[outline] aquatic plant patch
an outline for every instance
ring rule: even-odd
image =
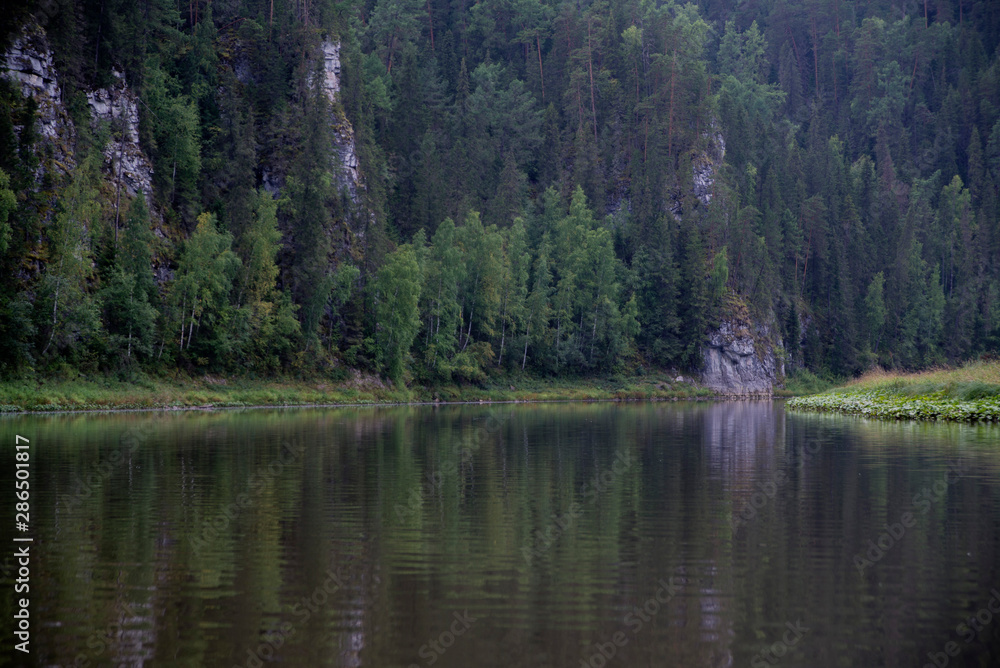
[[[1000,421],[1000,398],[994,396],[972,400],[948,399],[941,393],[925,396],[913,396],[897,394],[883,390],[863,390],[852,392],[831,392],[810,396],[790,399],[786,404],[789,409],[820,411],[833,411],[875,418],[894,419],[941,420],[972,422],[981,421]]]

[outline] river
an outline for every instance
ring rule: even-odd
[[[11,652],[6,632],[2,653],[13,665],[490,667],[725,666],[1000,666],[1000,430],[999,426],[870,421],[847,416],[786,413],[781,402],[671,403],[571,403],[27,415],[0,418],[1,470],[14,472],[17,434],[30,444],[30,654]],[[0,612],[9,623],[15,613],[13,549],[5,548]],[[14,474],[6,474],[3,490],[12,499]],[[4,544],[16,533],[10,511]]]

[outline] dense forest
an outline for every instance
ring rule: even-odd
[[[59,75],[63,101],[76,127],[72,169],[51,169],[52,149],[34,128],[36,105],[6,78],[0,87],[0,374],[188,371],[265,374],[367,369],[404,382],[482,381],[495,373],[550,375],[633,372],[654,368],[697,370],[708,329],[736,316],[760,324],[778,345],[786,368],[851,375],[874,365],[918,369],[1000,350],[1000,3],[965,0],[771,0],[678,2],[653,0],[217,0],[48,0],[11,6],[0,39],[5,50],[29,21],[44,28]],[[111,85],[121,74],[139,98],[139,142],[152,164],[152,191],[129,198],[108,177],[104,150],[123,129],[91,121],[86,92]],[[323,44],[339,45],[339,92],[332,102],[322,94]],[[333,149],[352,141],[360,175],[355,188]]]

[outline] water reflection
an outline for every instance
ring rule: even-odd
[[[0,421],[0,437],[32,436],[37,539],[33,587],[39,665],[259,665],[270,662],[299,666],[753,666],[921,665],[952,640],[963,650],[949,665],[990,665],[997,657],[998,622],[964,643],[955,626],[985,605],[1000,579],[1000,432],[997,427],[873,422],[844,417],[786,414],[779,402],[727,403],[507,405],[15,417]],[[860,570],[855,559],[908,511],[915,521],[872,564]],[[926,504],[916,499],[957,463],[966,471]]]

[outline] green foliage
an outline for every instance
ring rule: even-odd
[[[146,294],[139,285],[136,275],[118,266],[113,272],[109,283],[103,289],[100,295],[105,314],[106,327],[109,338],[109,346],[113,355],[118,357],[121,364],[130,364],[139,356],[147,357],[152,355],[154,330],[157,311],[149,302]]]
[[[715,255],[710,278],[713,296],[716,301],[722,300],[729,276],[727,247],[723,246]]]
[[[766,56],[767,44],[760,32],[756,21],[753,21],[748,29],[741,33],[736,29],[734,20],[728,20],[725,24],[725,30],[719,46],[718,61],[720,72],[742,80],[751,80],[757,83],[764,83],[768,67]]]
[[[39,103],[0,80],[0,268],[12,280],[0,287],[0,354],[4,372],[144,365],[162,372],[174,365],[259,371],[329,369],[336,360],[408,379],[489,383],[506,374],[608,373],[631,366],[697,371],[706,334],[733,303],[786,340],[787,363],[821,374],[855,375],[875,364],[913,369],[997,351],[1000,336],[1000,67],[995,16],[967,7],[959,22],[953,4],[931,3],[929,25],[881,0],[854,11],[826,11],[815,3],[656,3],[616,0],[587,3],[489,0],[473,3],[379,0],[367,3],[193,3],[64,0],[36,11],[52,45],[65,100],[72,101],[76,146],[39,123]],[[139,143],[153,161],[152,192],[135,198],[120,227],[111,223],[107,167],[89,130],[85,91],[115,83],[122,68],[140,115]],[[420,325],[411,337],[409,310],[388,329],[374,306],[388,299],[384,283],[406,274]],[[317,82],[333,82],[319,47],[323,39],[340,44],[339,94],[331,102]],[[358,158],[359,182],[341,164],[349,154]]]
[[[196,333],[201,334],[203,330],[208,332],[208,342],[195,349],[195,353],[210,352],[218,363],[231,351],[227,325],[231,312],[228,301],[233,282],[241,265],[239,257],[231,250],[232,235],[218,232],[214,214],[204,213],[198,216],[196,231],[186,243],[178,263],[177,274],[171,287],[170,298],[172,328],[179,327],[178,351],[182,352],[190,349]]]
[[[134,276],[136,289],[150,302],[157,301],[158,293],[152,269],[153,249],[155,242],[155,237],[150,227],[149,214],[144,193],[140,190],[130,206],[125,218],[121,247],[118,254],[122,270]]]
[[[11,225],[8,221],[11,213],[15,211],[17,206],[16,194],[9,188],[10,184],[10,176],[0,168],[0,255],[6,252],[9,245],[12,231]]]
[[[403,382],[408,363],[410,349],[420,327],[419,299],[423,280],[416,253],[412,246],[404,245],[387,256],[385,263],[378,273],[372,287],[376,316],[377,361],[392,379],[398,383]]]
[[[449,217],[440,224],[433,238],[425,270],[426,284],[423,295],[426,313],[425,360],[428,370],[444,380],[449,380],[453,366],[452,361],[457,351],[461,325],[461,306],[459,300],[460,288],[465,279],[466,265],[462,250],[457,246],[456,229],[453,221]]]
[[[201,142],[198,111],[194,99],[180,91],[180,84],[161,69],[155,60],[150,60],[146,66],[144,76],[144,120],[147,142],[152,154],[154,163],[154,181],[161,200],[176,208],[186,221],[192,221],[198,208],[199,177],[201,169]]]
[[[236,241],[237,253],[240,257],[239,271],[236,277],[237,295],[232,321],[229,326],[234,342],[228,362],[266,371],[279,369],[283,357],[287,359],[297,342],[301,329],[295,314],[296,310],[288,294],[277,290],[276,282],[279,272],[276,260],[280,247],[281,234],[277,227],[277,203],[269,193],[262,189],[250,195],[252,211],[250,222]]]
[[[852,413],[874,418],[936,420],[975,422],[980,421],[993,422],[1000,421],[1000,386],[998,382],[1000,367],[997,363],[979,363],[973,362],[961,368],[913,375],[888,375],[878,372],[845,387],[830,389],[819,395],[793,398],[787,404],[791,409]]]
[[[252,305],[265,301],[272,295],[278,275],[276,257],[280,247],[281,234],[277,227],[277,203],[269,193],[261,189],[251,196],[252,215],[250,224],[237,241],[237,251],[241,260],[241,268],[238,280],[240,295],[236,302],[238,307],[245,301]]]
[[[102,288],[99,296],[103,311],[109,355],[118,366],[130,365],[138,359],[148,359],[153,353],[155,328],[158,312],[152,303],[158,301],[158,294],[152,270],[152,248],[154,241],[144,194],[140,191],[129,207],[125,220],[120,249],[116,255],[116,263],[111,272],[110,279]]]
[[[92,275],[92,252],[88,230],[96,229],[100,210],[97,198],[97,158],[92,153],[84,157],[63,191],[53,223],[49,231],[49,255],[45,270],[39,281],[40,300],[36,303],[39,329],[46,338],[40,354],[65,355],[70,359],[80,360],[85,350],[87,340],[99,331],[100,323],[93,298],[87,287]]]

